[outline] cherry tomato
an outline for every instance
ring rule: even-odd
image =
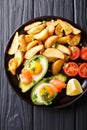
[[[79,71],[78,72],[80,77],[85,78],[87,78],[87,63],[82,63],[79,68]]]
[[[74,62],[69,62],[65,64],[63,68],[66,75],[67,74],[69,76],[76,76],[78,73],[78,65]]]
[[[81,49],[81,57],[83,60],[87,60],[87,47],[85,47]]]
[[[80,50],[79,47],[75,46],[71,46],[70,48],[71,52],[70,59],[73,60],[77,60],[75,59],[79,58],[80,54]]]
[[[23,70],[21,74],[20,75],[20,79],[23,84],[30,84],[28,83],[32,82],[32,76],[29,70]]]
[[[50,81],[50,85],[51,83],[54,87],[54,91],[57,92],[61,92],[64,87],[65,89],[66,84],[57,78],[53,79]]]

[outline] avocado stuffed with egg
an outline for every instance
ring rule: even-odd
[[[26,62],[23,69],[22,70],[20,75],[19,76],[19,87],[20,87],[22,92],[24,93],[28,91],[30,89],[39,81],[44,77],[48,69],[48,60],[45,56],[41,55],[37,55],[35,56]]]
[[[45,78],[42,80],[32,89],[31,94],[31,98],[32,102],[36,105],[47,105],[45,106],[52,104],[53,99],[57,96],[58,93],[62,91],[62,89],[66,87],[66,84],[65,83],[67,79],[67,77],[61,74],[56,75],[58,76],[54,76],[47,78]]]

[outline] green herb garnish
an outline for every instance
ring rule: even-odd
[[[35,67],[32,67],[31,69],[34,73],[35,71]]]
[[[41,95],[43,99],[46,99],[48,96],[49,95],[48,92],[45,92],[45,93]]]
[[[79,65],[81,65],[80,61],[78,64]]]
[[[76,52],[76,48],[74,47],[71,48],[72,52],[76,53],[74,52]]]
[[[81,43],[78,45],[81,47],[84,45]]]
[[[52,104],[52,101],[48,100],[50,101],[44,101],[44,104],[47,106]]]
[[[52,48],[57,48],[58,44],[58,42],[55,42],[52,46]]]
[[[39,63],[40,59],[41,58],[36,57],[34,60],[34,61],[38,61]]]
[[[37,98],[37,94],[34,94],[32,98],[33,98],[33,99],[35,102]]]

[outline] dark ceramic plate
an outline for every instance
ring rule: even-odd
[[[87,38],[85,32],[77,25],[69,20],[66,19],[61,17],[53,16],[42,16],[44,17],[39,17],[31,20],[24,24],[15,31],[11,37],[7,45],[7,47],[5,53],[5,68],[6,74],[10,84],[11,84],[12,88],[16,91],[19,96],[29,103],[33,104],[32,103],[30,97],[30,91],[25,93],[22,93],[20,89],[19,88],[19,83],[17,78],[17,74],[16,76],[13,76],[8,70],[8,63],[9,59],[13,56],[9,56],[8,54],[8,50],[12,42],[14,35],[16,31],[20,33],[18,34],[22,34],[25,33],[23,29],[24,29],[25,26],[32,23],[36,21],[41,21],[46,20],[44,21],[49,20],[53,20],[51,19],[55,20],[59,18],[68,22],[74,26],[82,31],[82,35],[81,42],[82,43],[86,46],[87,46]],[[75,96],[71,97],[66,95],[64,90],[63,92],[59,94],[58,95],[51,105],[48,107],[55,108],[62,108],[67,106],[73,103],[83,96],[87,90],[87,79],[82,79],[78,76],[79,77],[75,77],[79,80],[81,84],[83,89],[83,93],[77,96]]]

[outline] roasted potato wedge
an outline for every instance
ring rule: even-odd
[[[50,21],[46,21],[46,25],[49,26],[54,26],[54,27],[58,24],[58,20],[54,21],[56,20],[52,20]]]
[[[16,59],[18,63],[17,66],[17,68],[21,65],[24,59],[24,53],[22,51],[18,50],[17,50],[14,56],[15,60]]]
[[[8,65],[8,69],[14,76],[16,74],[16,70],[18,65],[17,59],[13,58],[9,60]]]
[[[50,62],[54,62],[59,58],[52,57],[48,57],[48,61]]]
[[[68,43],[69,40],[70,42],[70,35],[66,35],[68,36],[60,37],[58,39],[58,43],[60,44],[64,44]]]
[[[50,36],[45,42],[45,48],[49,48],[52,47],[53,44],[58,41],[58,36],[54,35]]]
[[[16,32],[13,40],[11,46],[8,51],[9,56],[10,55],[13,55],[16,51],[17,50],[19,45],[18,38],[18,32]]]
[[[72,33],[72,28],[62,20],[60,19],[58,19],[58,22],[62,27],[65,32],[66,35],[68,35]]]
[[[59,24],[58,24],[55,29],[55,33],[58,37],[62,37],[63,35],[63,30],[61,25]]]
[[[52,48],[48,48],[44,51],[43,55],[44,55],[49,58],[64,59],[64,54],[60,51],[58,49]]]
[[[24,30],[27,31],[32,28],[37,26],[41,24],[43,22],[37,21],[39,22],[35,22],[26,26],[25,26]]]
[[[35,40],[31,42],[27,45],[27,50],[29,50],[33,47],[37,45],[41,45],[43,43],[39,40]]]
[[[65,23],[72,28],[72,34],[78,35],[77,34],[81,33],[81,30],[78,29],[71,25],[70,23],[66,22]]]
[[[55,28],[54,26],[50,25],[51,26],[47,26],[48,31],[50,36],[54,34]]]
[[[28,43],[34,40],[34,36],[32,35],[25,35],[25,39],[26,43]]]
[[[44,23],[42,24],[41,24],[32,28],[26,32],[29,34],[34,35],[41,32],[46,26],[46,24]]]
[[[81,35],[79,34],[75,35],[70,35],[70,38],[67,43],[70,45],[78,45],[81,39]]]
[[[19,44],[20,46],[19,47],[21,51],[26,51],[27,43],[25,40],[25,35],[23,33],[21,36],[20,34],[18,41],[19,39]]]
[[[69,48],[63,45],[59,45],[58,44],[57,49],[66,54],[69,55],[71,54],[71,52]]]
[[[53,75],[57,75],[60,71],[65,61],[66,61],[65,58],[64,59],[56,60],[52,65],[52,73]]]
[[[29,59],[39,52],[39,51],[43,49],[43,45],[40,45],[36,46],[32,48],[25,53],[25,59]]]
[[[47,28],[46,28],[39,33],[35,35],[34,36],[35,39],[44,41],[46,39],[49,37],[49,32]]]

